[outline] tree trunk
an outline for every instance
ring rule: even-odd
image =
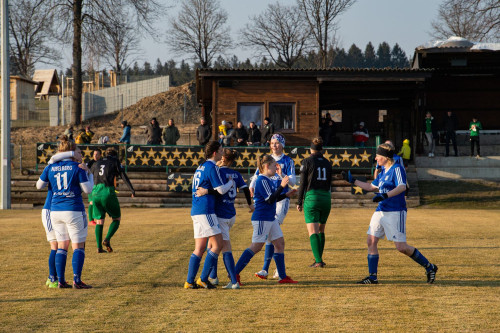
[[[73,102],[71,114],[71,124],[77,125],[81,123],[82,109],[82,49],[81,45],[82,35],[82,5],[83,0],[74,0],[73,5],[73,47],[72,54],[73,60],[72,69],[73,79],[72,98]]]

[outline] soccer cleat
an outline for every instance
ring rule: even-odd
[[[284,284],[294,284],[299,282],[294,280],[291,277],[287,276],[286,277],[280,280],[279,283]]]
[[[53,283],[50,278],[47,278],[46,285],[47,286],[48,286],[52,283]]]
[[[208,280],[208,281],[214,285],[217,285],[215,286],[219,285],[219,280],[217,276],[215,279],[213,279],[209,277]]]
[[[107,253],[107,251],[102,248],[98,248],[97,251],[97,253]]]
[[[242,286],[243,286],[242,282],[241,284],[240,275],[238,274],[236,274],[236,278],[239,285]]]
[[[427,283],[431,284],[434,283],[437,271],[438,271],[438,267],[437,266],[432,264],[432,269],[426,272],[427,278]]]
[[[324,268],[325,266],[326,265],[322,262],[317,263],[315,262],[314,264],[310,265],[310,267],[315,268]]]
[[[197,289],[199,288],[197,284],[195,283],[192,284],[187,282],[187,280],[184,285],[184,289]]]
[[[58,288],[58,281],[56,280],[52,282],[52,280],[51,282],[49,278],[46,283],[46,284],[48,287],[49,288]]]
[[[264,280],[268,278],[268,272],[264,270],[262,270],[260,271],[256,273],[255,272],[255,276],[261,279],[265,279]]]
[[[113,252],[113,250],[110,244],[110,240],[106,239],[104,239],[102,243],[102,245],[106,247],[107,252]]]
[[[222,287],[224,289],[240,289],[240,287],[239,283],[232,284],[230,281],[226,286]]]
[[[198,278],[198,280],[196,282],[197,285],[202,288],[209,289],[216,289],[216,285],[215,287],[210,281],[205,281],[207,282],[202,281],[201,278]]]
[[[273,279],[279,279],[280,277],[278,272],[277,269],[275,269],[273,275]]]
[[[356,282],[358,284],[378,284],[378,280],[376,278],[374,279],[370,278],[370,276],[369,276],[365,278],[360,281]]]
[[[79,282],[81,283],[77,283],[73,281],[73,289],[90,289],[93,287],[89,285],[87,285],[82,281]]]
[[[67,288],[71,288],[73,287],[66,282],[64,282],[62,283],[58,282],[58,288],[63,289]]]

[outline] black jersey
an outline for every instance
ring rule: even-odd
[[[115,178],[120,177],[124,180],[127,185],[133,194],[135,192],[127,176],[122,167],[117,159],[111,156],[112,157],[105,157],[97,161],[92,165],[91,169],[94,179],[94,185],[103,184],[109,187],[115,187],[114,182]]]
[[[322,190],[330,192],[331,191],[332,173],[332,165],[328,160],[324,158],[322,154],[318,152],[303,160],[300,170],[301,174],[299,191],[298,196],[298,205],[302,205],[305,193],[306,192],[312,190]]]

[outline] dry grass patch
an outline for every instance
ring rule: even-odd
[[[324,260],[328,265],[324,270],[306,267],[313,261],[303,217],[292,210],[284,223],[287,273],[301,282],[297,285],[280,285],[274,280],[260,281],[252,275],[261,268],[264,253],[259,253],[242,273],[242,282],[246,285],[240,290],[183,290],[182,285],[186,277],[188,259],[193,248],[192,227],[188,209],[123,209],[123,222],[112,242],[115,253],[97,255],[93,226],[89,230],[83,280],[95,287],[90,290],[50,290],[45,288],[49,248],[45,240],[39,211],[0,211],[2,236],[0,282],[0,325],[3,331],[124,331],[128,332],[193,331],[498,331],[500,312],[499,282],[500,270],[500,210],[409,210],[408,227],[408,241],[439,266],[436,284],[427,286],[423,269],[408,258],[396,252],[391,243],[382,240],[378,286],[360,286],[352,283],[367,274],[365,235],[372,210],[333,209],[327,229],[327,240]],[[235,260],[250,243],[252,233],[249,214],[240,211],[232,234]],[[223,262],[219,259],[219,275],[222,284],[227,283]],[[71,277],[71,260],[68,259],[67,276]]]

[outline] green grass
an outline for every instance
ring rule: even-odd
[[[500,206],[500,185],[496,182],[481,180],[458,180],[456,181],[419,181],[420,203],[425,208],[438,208],[461,209],[498,209]]]
[[[45,287],[49,249],[40,219],[40,211],[0,211],[1,248],[0,289],[0,330],[5,332],[28,331],[122,332],[209,331],[350,331],[500,331],[500,303],[500,210],[469,210],[413,209],[408,212],[408,241],[439,266],[436,284],[426,285],[424,270],[410,259],[395,250],[393,244],[384,240],[380,242],[379,286],[365,286],[352,284],[367,275],[365,235],[372,211],[367,209],[334,209],[328,222],[324,257],[327,267],[323,269],[308,268],[313,259],[302,214],[290,211],[283,227],[286,243],[287,274],[301,283],[294,285],[280,285],[274,280],[261,281],[252,275],[261,268],[263,253],[257,254],[241,275],[244,286],[239,290],[184,290],[182,286],[187,274],[187,262],[193,248],[192,225],[188,209],[122,209],[123,221],[112,242],[115,253],[97,255],[93,226],[89,230],[83,280],[95,287],[90,290],[53,290]],[[239,209],[236,226],[232,229],[233,251],[236,261],[250,242],[252,232],[249,213]],[[223,265],[219,259],[219,276],[222,284],[228,283]],[[67,276],[71,277],[71,250],[68,257]]]

